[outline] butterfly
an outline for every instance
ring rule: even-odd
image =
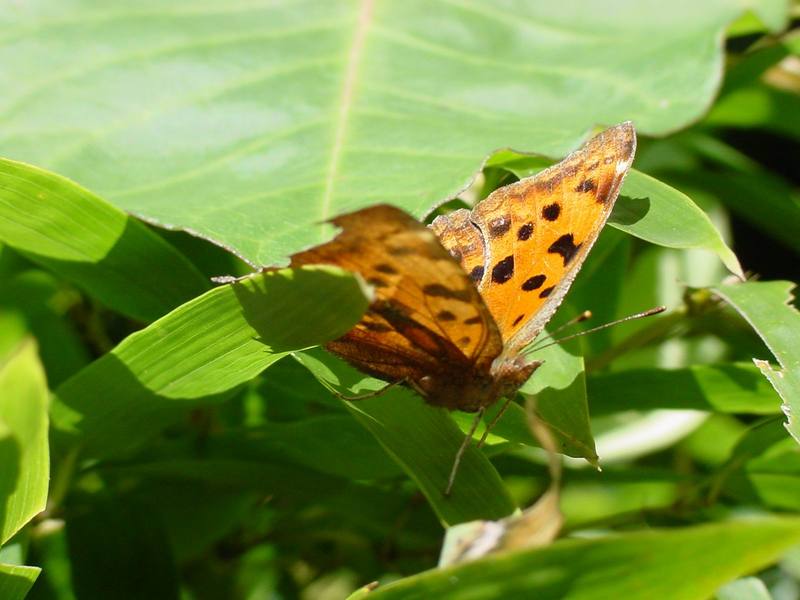
[[[632,123],[626,122],[601,132],[559,163],[532,176],[498,189],[470,210],[462,209],[437,217],[428,227],[398,208],[388,205],[372,206],[331,219],[341,232],[331,241],[292,256],[291,267],[328,263],[360,274],[374,290],[374,298],[360,322],[345,335],[327,344],[326,348],[369,375],[412,388],[431,405],[480,413],[503,397],[510,400],[541,363],[524,351],[543,330],[564,298],[610,214],[635,152],[636,136]]]

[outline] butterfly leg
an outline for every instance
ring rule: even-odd
[[[449,496],[451,492],[459,466],[464,454],[485,412],[485,408],[481,407],[477,412],[469,431],[456,454],[454,461],[448,480],[444,495]]]
[[[487,438],[489,433],[507,410],[509,407],[513,399],[513,395],[507,399],[501,408],[491,421],[487,426],[480,439],[477,445],[478,448],[481,448],[485,442]]]

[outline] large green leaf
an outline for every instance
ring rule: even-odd
[[[800,368],[800,348],[797,343],[800,338],[800,314],[791,303],[794,283],[782,281],[772,282],[749,282],[738,285],[724,285],[713,290],[734,307],[748,322],[765,343],[779,363],[781,369],[774,369],[766,359],[754,360],[756,364],[784,401],[783,409],[788,418],[787,427],[790,434],[800,443]]]
[[[456,597],[476,600],[495,598],[524,598],[581,600],[615,598],[637,599],[666,598],[673,600],[697,600],[708,598],[722,585],[736,577],[754,571],[771,563],[785,550],[800,541],[800,520],[775,518],[701,526],[679,530],[659,530],[582,540],[564,540],[544,549],[498,555],[456,567],[431,571],[395,582],[370,594],[375,600]]]
[[[0,240],[58,275],[74,282],[109,307],[141,320],[152,320],[208,289],[209,284],[185,257],[138,221],[67,179],[24,164],[0,159]]]
[[[331,340],[343,334],[360,318],[366,308],[367,300],[357,280],[339,270],[320,267],[308,269],[267,272],[213,290],[183,305],[143,330],[128,337],[113,350],[59,386],[52,412],[54,426],[62,433],[82,442],[84,450],[91,456],[112,455],[137,445],[191,407],[214,400],[208,396],[224,393],[249,380],[288,353]]]
[[[166,225],[190,229],[234,248],[256,263],[271,263],[304,246],[320,241],[324,233],[310,225],[347,209],[387,200],[420,215],[464,186],[489,152],[502,146],[563,156],[592,126],[632,119],[643,134],[663,134],[695,120],[707,109],[720,81],[724,27],[742,12],[742,4],[725,0],[677,0],[666,10],[660,0],[611,0],[601,3],[561,0],[528,3],[467,0],[389,2],[380,0],[256,2],[223,6],[211,0],[98,4],[90,0],[42,0],[36,3],[8,4],[0,9],[2,86],[0,153],[60,171],[112,200],[116,205]],[[748,2],[755,7],[769,4],[770,23],[777,22],[773,2]]]
[[[37,356],[35,344],[30,340],[25,340],[11,356],[5,359],[0,358],[0,544],[4,543],[34,516],[45,508],[49,479],[48,422],[48,392],[44,372]]]
[[[495,469],[484,455],[472,445],[466,451],[451,495],[447,498],[443,493],[455,455],[464,438],[462,433],[443,409],[427,406],[418,396],[403,388],[395,387],[378,397],[345,403],[352,415],[371,432],[383,447],[418,485],[445,526],[478,519],[498,519],[512,513],[515,506]],[[341,361],[321,352],[296,354],[297,359],[311,371],[323,384],[344,394],[363,393],[366,387],[385,384],[365,377]]]

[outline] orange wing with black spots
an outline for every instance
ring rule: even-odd
[[[444,394],[430,386],[448,385],[457,391],[459,380],[468,380],[470,376],[490,378],[491,363],[502,351],[501,336],[476,287],[458,263],[445,249],[432,231],[403,211],[388,205],[379,205],[334,218],[332,222],[341,228],[339,235],[330,242],[293,256],[291,266],[296,267],[308,264],[332,264],[360,274],[374,289],[375,297],[364,317],[349,333],[329,344],[328,348],[365,372],[389,381],[405,380],[436,404],[450,405],[458,400],[458,393]]]
[[[624,178],[633,160],[636,140],[633,125],[628,122],[604,131],[561,162],[534,176],[496,190],[470,212],[460,211],[439,217],[431,225],[443,244],[471,275],[500,330],[504,343],[504,355],[512,357],[537,336],[560,304],[610,214]]]

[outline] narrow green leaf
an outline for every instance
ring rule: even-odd
[[[721,523],[674,530],[658,530],[581,540],[563,540],[543,549],[498,555],[451,568],[430,571],[392,583],[371,593],[375,600],[460,597],[476,600],[495,598],[522,598],[582,600],[616,598],[636,599],[667,598],[674,600],[695,600],[709,597],[722,585],[734,578],[767,566],[778,558],[783,551],[800,541],[800,520],[791,518],[771,518]]]
[[[210,396],[229,392],[290,352],[326,342],[343,334],[358,321],[368,304],[359,282],[352,276],[330,267],[268,272],[212,290],[180,307],[143,330],[128,337],[113,350],[59,386],[52,412],[54,428],[83,444],[84,451],[92,456],[108,456],[131,449],[190,408],[213,400]]]
[[[82,187],[62,177],[26,164],[0,159],[0,240],[58,275],[75,283],[107,306],[129,316],[146,321],[155,319],[184,302],[208,289],[210,284],[185,257],[141,223]]]
[[[595,416],[608,415],[627,410],[684,409],[704,410],[727,413],[772,414],[779,412],[773,391],[755,366],[744,364],[695,365],[681,369],[640,368],[590,376],[587,383],[591,405],[591,413]],[[681,390],[677,395],[674,390]]]
[[[767,360],[755,360],[756,364],[783,400],[783,408],[788,420],[786,426],[790,434],[800,443],[800,367],[800,314],[791,304],[794,283],[782,281],[772,282],[749,282],[737,285],[723,285],[713,290],[735,308],[744,318],[761,338],[777,360],[782,369],[774,369]]]
[[[446,526],[477,519],[498,519],[512,513],[515,506],[497,472],[485,456],[472,445],[465,454],[451,495],[447,498],[443,494],[455,455],[464,438],[462,433],[444,409],[427,406],[418,396],[403,388],[393,387],[379,397],[344,403],[352,415],[372,433],[385,450],[417,484],[442,522]],[[324,385],[347,395],[362,393],[386,384],[364,376],[341,361],[320,351],[295,354],[296,358]]]
[[[0,597],[4,600],[22,600],[33,585],[41,571],[39,567],[0,564]]]
[[[743,279],[744,275],[738,260],[704,212],[685,195],[677,190],[647,175],[637,171],[632,171],[625,180],[621,194],[610,219],[611,224],[641,239],[666,247],[684,249],[694,248],[707,250],[715,253],[730,271]]]
[[[12,355],[0,363],[0,466],[0,544],[5,543],[34,516],[45,508],[49,481],[48,412],[48,392],[44,372],[38,358],[33,340],[25,340]]]

